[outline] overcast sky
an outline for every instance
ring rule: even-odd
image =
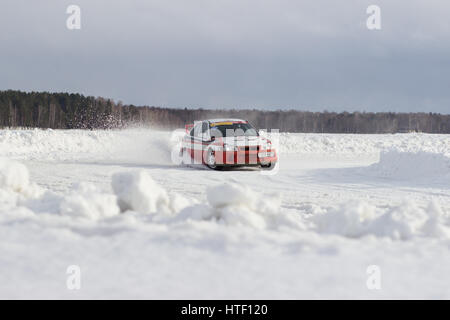
[[[316,111],[417,111],[450,113],[450,0],[342,0],[133,0],[121,1],[99,0],[0,0],[0,89],[39,90],[73,92],[106,97],[137,105],[153,105],[175,107],[297,109]],[[381,7],[381,31],[371,31],[366,28],[366,9],[371,3]],[[68,30],[66,9],[71,3],[81,7],[81,30]]]

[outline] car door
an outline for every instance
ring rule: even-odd
[[[200,121],[195,123],[194,127],[191,131],[190,135],[191,141],[191,151],[192,159],[193,157],[195,163],[202,163],[203,155],[203,145],[204,141],[203,136],[204,121],[202,122],[201,123]]]

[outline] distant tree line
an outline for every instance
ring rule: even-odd
[[[231,110],[183,109],[127,105],[108,99],[77,94],[40,92],[33,92],[29,93],[18,91],[0,91],[0,128],[14,127],[68,129],[106,129],[121,128],[135,125],[171,129],[181,127],[196,120],[227,117],[247,119],[258,128],[267,129],[278,129],[285,132],[337,133],[388,133],[407,132],[450,133],[450,115],[446,115],[434,113],[388,113],[344,112],[340,113],[332,112],[312,112],[292,110],[287,111],[281,110],[273,111],[230,109]]]

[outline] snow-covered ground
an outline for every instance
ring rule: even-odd
[[[450,298],[450,136],[418,134],[374,135],[285,134],[280,135],[280,170],[274,175],[266,175],[255,169],[217,171],[173,165],[170,154],[178,136],[168,132],[134,129],[118,131],[0,130],[0,298],[169,298],[198,299],[401,298]],[[81,271],[81,290],[68,290],[66,269],[72,265],[79,266]],[[366,282],[375,275],[367,273],[368,266],[379,267],[381,290],[370,290]]]

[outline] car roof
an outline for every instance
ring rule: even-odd
[[[216,119],[212,119],[204,120],[209,122],[211,123],[228,122],[248,122],[247,120],[239,119],[220,118]]]

